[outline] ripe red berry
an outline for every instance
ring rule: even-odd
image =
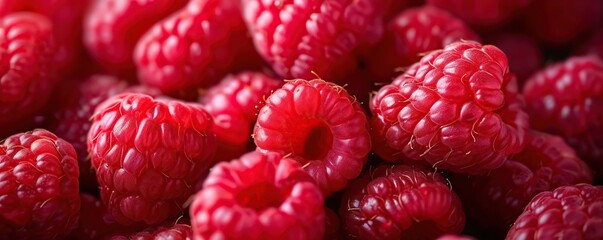
[[[88,240],[103,239],[103,240],[115,233],[123,233],[131,231],[126,227],[118,224],[108,218],[105,206],[95,196],[84,193],[80,194],[81,208],[79,222],[77,229],[72,232],[68,239]]]
[[[135,67],[133,59],[133,54],[135,46],[141,36],[155,23],[177,10],[183,7],[189,1],[185,0],[155,0],[151,1],[147,0],[98,0],[93,2],[84,18],[84,31],[83,35],[84,43],[88,51],[94,59],[104,67],[106,71],[125,77],[134,78],[135,74]]]
[[[193,240],[193,233],[190,225],[184,224],[172,224],[174,225],[162,226],[154,228],[149,228],[136,233],[132,234],[128,236],[122,235],[115,235],[110,238],[110,240],[168,240]]]
[[[570,58],[563,62],[551,65],[535,74],[526,82],[523,91],[527,104],[527,110],[530,115],[530,124],[535,129],[561,135],[569,145],[573,147],[581,158],[589,163],[595,172],[603,173],[603,61],[593,56],[587,57],[576,57]]]
[[[251,152],[236,160],[220,163],[213,168],[205,182],[201,191],[197,194],[190,210],[193,230],[195,239],[320,239],[325,231],[325,216],[322,194],[309,175],[294,161],[274,153],[263,154],[258,152]]]
[[[262,73],[256,72],[245,72],[235,75],[230,75],[225,78],[217,85],[209,89],[205,95],[201,98],[201,103],[212,116],[214,120],[213,131],[216,135],[218,148],[216,152],[216,160],[219,161],[229,160],[240,157],[244,153],[254,150],[255,146],[252,142],[251,134],[257,118],[257,113],[262,106],[266,98],[275,90],[282,86],[282,82]]]
[[[8,15],[0,19],[0,60],[3,64],[0,86],[0,125],[9,128],[31,118],[35,115],[40,113],[46,105],[56,82],[56,67],[52,62],[55,51],[54,42],[52,34],[52,26],[49,20],[44,16],[32,13],[21,12]]]
[[[498,233],[506,233],[509,227],[521,213],[530,200],[536,195],[541,192],[553,190],[559,186],[572,185],[580,183],[592,183],[593,179],[590,169],[560,137],[537,132],[530,132],[526,138],[527,145],[524,150],[514,155],[499,168],[481,176],[454,175],[452,179],[453,188],[459,195],[466,206],[466,213],[476,223],[490,231]]]
[[[500,33],[489,36],[488,41],[502,50],[507,55],[510,71],[513,72],[517,77],[520,88],[530,76],[541,68],[543,61],[542,53],[537,42],[532,38],[526,35],[513,33]]]
[[[517,85],[514,77],[509,71],[507,60],[504,53],[494,46],[480,44],[476,42],[457,42],[423,57],[413,70],[400,76],[391,84],[382,87],[372,100],[371,105],[374,149],[379,156],[389,161],[396,161],[405,158],[422,161],[439,168],[459,172],[475,174],[484,173],[501,166],[510,154],[518,152],[523,148],[525,131],[528,127],[528,117],[522,110],[517,97]]]
[[[560,187],[552,191],[542,192],[533,198],[511,228],[506,237],[507,240],[559,239],[603,239],[603,187],[599,186],[592,186],[588,184],[579,184],[572,186],[566,186]]]
[[[427,0],[428,4],[444,9],[456,15],[472,25],[483,27],[496,27],[510,20],[518,11],[527,6],[533,1],[531,0]]]
[[[11,136],[0,143],[0,238],[13,239],[58,239],[66,237],[70,232],[76,228],[80,211],[80,204],[78,180],[79,174],[76,152],[70,144],[44,129],[37,129],[31,132],[20,133]]]
[[[477,40],[480,38],[474,32],[459,19],[449,14],[445,11],[431,6],[424,6],[408,9],[399,14],[389,22],[383,38],[373,51],[372,50],[367,60],[367,64],[372,73],[383,79],[390,79],[399,75],[401,69],[409,66],[420,60],[422,56],[430,51],[440,49],[447,45],[460,40]]]
[[[240,55],[246,48],[253,49],[253,45],[241,16],[238,1],[210,0],[192,0],[186,7],[154,25],[141,39],[137,45],[135,53],[135,60],[140,81],[148,85],[156,87],[167,93],[174,94],[194,90],[200,87],[207,87],[213,85],[230,72],[237,63],[251,57]]]
[[[254,132],[255,143],[260,151],[272,151],[287,155],[301,164],[306,171],[314,178],[325,196],[344,188],[348,182],[359,175],[367,159],[371,146],[368,121],[366,116],[361,107],[343,88],[332,83],[319,79],[309,80],[296,79],[286,82],[282,88],[274,92],[266,101],[264,107],[260,110]]]
[[[287,79],[300,78],[309,79],[315,77],[314,72],[324,78],[334,82],[340,82],[357,68],[360,53],[376,43],[381,37],[383,30],[383,17],[386,5],[384,0],[317,0],[305,1],[283,0],[243,0],[243,15],[251,33],[257,50],[272,66],[276,73]]]
[[[142,223],[155,224],[182,214],[183,205],[193,192],[193,187],[200,179],[204,171],[213,165],[213,155],[215,151],[215,137],[211,130],[212,120],[210,115],[198,105],[167,99],[154,99],[145,94],[128,93],[111,98],[99,106],[92,118],[92,124],[88,137],[88,148],[100,187],[101,198],[116,221],[122,224]]]
[[[352,183],[342,197],[340,213],[349,237],[353,239],[433,239],[446,233],[457,234],[462,231],[465,223],[465,218],[459,198],[450,188],[442,176],[427,169],[402,165],[382,165],[371,170]]]

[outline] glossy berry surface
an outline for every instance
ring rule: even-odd
[[[465,208],[467,214],[477,223],[490,231],[505,233],[531,199],[540,192],[553,190],[557,187],[582,183],[592,184],[593,179],[591,170],[560,137],[538,132],[530,132],[526,138],[527,144],[524,150],[514,155],[500,167],[482,176],[454,175],[451,180],[453,187],[462,199],[464,204],[471,207]]]
[[[283,85],[283,82],[259,72],[244,72],[236,75],[230,75],[225,78],[217,85],[209,89],[201,99],[201,103],[212,116],[214,120],[213,131],[216,135],[218,146],[216,157],[217,161],[234,159],[249,151],[255,150],[255,146],[251,144],[252,140],[251,135],[257,118],[257,114],[259,110],[263,105],[266,98],[271,95],[273,91]]]
[[[562,62],[551,65],[533,75],[526,83],[523,92],[527,105],[527,110],[530,115],[530,123],[533,128],[562,136],[569,145],[573,147],[581,158],[589,163],[592,168],[597,172],[603,171],[603,61],[595,57],[588,56],[584,57],[574,57]]]
[[[507,240],[526,239],[524,240],[541,239],[603,239],[603,187],[586,184],[579,184],[572,186],[566,186],[560,187],[552,191],[543,192],[534,197],[526,207],[523,213],[517,219],[506,237]]]
[[[128,93],[111,98],[100,105],[92,117],[92,124],[88,137],[88,148],[100,187],[101,199],[117,222],[127,225],[137,223],[156,224],[182,214],[183,205],[193,193],[193,187],[201,178],[204,171],[213,165],[213,155],[215,151],[215,137],[211,130],[212,120],[210,115],[198,105],[165,99],[154,99],[147,95],[134,93]]]
[[[368,121],[360,105],[341,87],[320,79],[308,80],[297,79],[286,82],[283,87],[277,90],[266,100],[266,104],[260,109],[254,131],[254,139],[259,151],[267,152],[272,151],[287,155],[301,164],[306,171],[314,178],[326,196],[345,187],[349,181],[357,177],[365,163],[371,146]]]
[[[242,0],[243,15],[254,41],[255,47],[263,58],[271,65],[275,72],[285,79],[302,78],[308,79],[315,77],[314,72],[323,78],[333,82],[341,82],[349,74],[357,68],[359,59],[360,53],[378,42],[383,32],[382,24],[386,0],[333,0],[321,1],[317,0],[305,1],[283,0]]]
[[[383,86],[373,98],[371,103],[373,144],[375,152],[385,160],[396,161],[406,158],[424,162],[435,167],[452,171],[475,174],[485,173],[502,165],[509,155],[521,151],[524,145],[525,132],[528,127],[528,119],[517,98],[517,86],[513,75],[509,71],[506,57],[501,50],[491,45],[482,45],[476,42],[467,41],[454,43],[441,50],[435,51],[422,58],[420,62],[404,74],[395,79],[393,83]]]
[[[456,194],[452,192],[442,176],[427,169],[403,165],[382,165],[370,170],[352,183],[342,198],[340,213],[350,239],[434,239],[439,236],[449,233],[460,233],[464,227],[465,219],[460,200]]]
[[[76,152],[70,144],[44,129],[36,129],[35,131],[16,134],[9,137],[0,143],[0,238],[13,239],[22,239],[63,238],[77,227],[80,210],[80,202],[78,181],[79,173]]]
[[[220,163],[213,168],[204,184],[202,189],[196,196],[190,210],[193,230],[195,239],[320,239],[325,231],[325,216],[322,194],[309,175],[303,170],[299,164],[276,153],[263,154],[258,152],[251,152],[233,161]]]

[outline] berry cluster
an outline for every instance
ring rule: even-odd
[[[603,239],[603,46],[603,2],[599,0],[54,0],[0,0],[0,240],[7,239],[310,239],[428,239],[451,240],[492,239]]]

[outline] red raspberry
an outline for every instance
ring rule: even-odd
[[[167,240],[165,239],[174,240],[193,240],[193,233],[190,225],[184,224],[176,224],[172,226],[163,226],[156,228],[152,228],[146,229],[140,232],[127,236],[119,235],[111,237],[110,240]]]
[[[68,239],[90,240],[99,239],[105,239],[113,234],[117,232],[128,232],[129,229],[113,222],[105,217],[106,209],[104,205],[95,197],[88,194],[80,193],[81,209],[78,228],[73,232]]]
[[[383,30],[383,16],[385,12],[385,0],[317,0],[305,1],[283,0],[243,0],[244,18],[249,27],[257,50],[272,66],[279,75],[287,79],[296,78],[310,79],[315,77],[314,72],[324,78],[334,82],[340,82],[357,68],[360,53],[376,43],[381,37]]]
[[[393,161],[407,157],[414,160],[422,160],[436,167],[457,172],[476,174],[487,172],[502,165],[509,155],[520,151],[524,144],[523,138],[528,127],[528,117],[521,109],[521,105],[517,97],[517,88],[514,76],[510,74],[505,54],[496,47],[472,42],[457,42],[423,57],[418,65],[412,71],[400,76],[391,84],[382,87],[372,100],[371,104],[374,149],[384,160]]]
[[[569,43],[573,40],[578,39],[585,33],[595,28],[596,24],[603,18],[603,1],[597,0],[534,0],[532,4],[527,8],[522,20],[522,25],[526,26],[527,33],[531,34],[544,43],[555,45],[560,45]]]
[[[136,223],[156,224],[181,214],[183,205],[193,192],[193,188],[205,170],[213,164],[212,160],[215,149],[215,135],[210,131],[212,123],[211,116],[198,105],[188,104],[173,100],[159,99],[155,100],[144,94],[128,93],[111,98],[99,106],[92,118],[93,122],[88,137],[88,148],[101,190],[101,198],[116,221],[125,225]]]
[[[311,178],[301,167],[297,162],[287,158],[282,158],[278,153],[266,153],[252,152],[242,156],[240,159],[221,163],[213,167],[201,190],[196,196],[190,211],[195,239],[320,239],[325,231],[325,216],[322,194]]]
[[[509,20],[520,10],[530,4],[534,0],[427,0],[428,4],[444,9],[458,16],[470,24],[481,27],[491,27],[501,25]]]
[[[439,236],[448,233],[460,233],[463,229],[465,222],[465,218],[459,198],[447,185],[443,177],[432,171],[416,167],[401,165],[380,165],[353,182],[344,194],[341,203],[340,214],[351,239],[434,239]]]
[[[603,61],[591,56],[586,57],[575,57],[568,59],[564,62],[551,65],[535,74],[526,82],[523,91],[527,104],[527,110],[530,115],[531,126],[535,129],[561,135],[569,145],[573,147],[581,158],[589,163],[595,172],[603,173]]]
[[[476,176],[454,175],[452,179],[453,188],[460,196],[464,205],[472,207],[466,208],[466,213],[477,223],[490,231],[494,231],[498,233],[506,233],[509,227],[521,213],[529,201],[540,192],[553,190],[559,186],[572,185],[580,183],[592,183],[593,180],[591,170],[560,137],[537,132],[531,132],[526,136],[527,147],[519,153],[514,155],[500,167],[483,176]]]
[[[103,66],[107,71],[127,77],[135,77],[135,67],[133,59],[133,54],[135,46],[141,36],[155,23],[177,10],[183,7],[189,1],[185,0],[95,0],[91,5],[89,10],[84,18],[84,42],[87,49],[94,59]]]
[[[64,83],[59,87],[54,101],[55,109],[52,110],[52,115],[49,120],[49,130],[72,144],[77,152],[80,169],[80,185],[83,189],[93,192],[98,191],[98,185],[96,181],[96,175],[92,170],[91,164],[88,155],[86,139],[91,124],[90,119],[93,114],[96,107],[102,102],[111,96],[124,92],[135,92],[144,93],[153,96],[160,96],[159,90],[141,86],[128,88],[128,83],[110,75],[92,75],[82,82],[74,81],[68,81]]]
[[[2,74],[0,84],[0,125],[9,128],[31,118],[42,110],[47,103],[56,80],[56,68],[52,62],[54,51],[54,41],[52,37],[52,25],[46,17],[37,14],[21,12],[8,15],[0,19],[0,60],[2,64]]]
[[[65,237],[76,228],[80,211],[80,202],[78,184],[79,171],[77,165],[77,157],[74,149],[70,144],[44,129],[37,129],[31,132],[20,133],[11,136],[0,143],[0,238],[13,239],[60,239]]]
[[[491,44],[497,46],[507,55],[510,71],[517,75],[519,85],[522,86],[531,75],[540,69],[543,64],[543,56],[538,44],[534,39],[526,35],[511,33],[502,33],[491,36],[488,40]]]
[[[474,240],[476,239],[468,236],[462,236],[449,234],[447,235],[441,236],[436,239],[439,240]]]
[[[272,78],[262,73],[256,72],[244,72],[236,75],[230,75],[223,79],[220,84],[210,88],[201,101],[203,105],[212,116],[214,120],[213,131],[216,134],[218,146],[216,157],[216,161],[230,160],[239,157],[243,154],[256,149],[250,136],[257,118],[257,112],[262,106],[264,100],[275,90],[282,86],[282,82]]]
[[[552,191],[543,192],[534,197],[514,224],[506,237],[507,240],[517,240],[522,239],[526,240],[539,239],[603,239],[603,186],[593,186],[586,184],[579,184],[574,186],[566,186],[560,187]]]
[[[345,239],[345,233],[343,230],[342,224],[340,219],[336,212],[328,208],[325,208],[325,233],[323,238],[321,239],[328,240],[341,240]]]
[[[185,8],[166,19],[155,24],[141,39],[137,45],[134,58],[137,66],[140,81],[148,85],[156,87],[167,93],[179,93],[213,85],[232,70],[233,66],[237,64],[238,58],[243,59],[251,56],[243,56],[238,54],[246,48],[254,49],[251,40],[247,37],[248,33],[239,10],[237,1],[229,0],[192,0]]]
[[[298,79],[289,81],[280,89],[276,91],[267,99],[264,107],[260,110],[254,132],[255,143],[260,151],[272,151],[287,155],[301,164],[306,171],[315,179],[325,196],[344,188],[350,180],[356,178],[360,173],[367,159],[371,147],[368,120],[360,105],[341,87],[321,79],[307,80]]]
[[[574,51],[577,55],[583,55],[588,54],[598,56],[598,57],[603,59],[603,44],[601,44],[603,41],[603,27],[599,27],[592,35],[587,38],[585,42],[581,43]]]
[[[369,69],[375,74],[383,79],[390,79],[399,75],[399,69],[410,66],[421,59],[422,55],[430,51],[440,49],[447,45],[460,40],[477,40],[480,38],[473,31],[460,20],[444,11],[431,6],[425,6],[408,9],[398,15],[388,23],[384,37],[370,55],[367,62]]]

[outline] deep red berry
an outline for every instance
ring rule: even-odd
[[[345,237],[345,233],[343,229],[341,221],[337,213],[329,208],[325,208],[325,233],[323,238],[321,239],[328,240],[341,240],[346,239]]]
[[[86,240],[105,239],[115,233],[123,233],[131,231],[126,227],[118,224],[108,218],[105,206],[101,202],[100,200],[93,196],[88,194],[83,193],[80,194],[81,208],[79,222],[77,229],[72,232],[68,239]]]
[[[265,100],[272,92],[280,87],[284,83],[271,77],[259,72],[244,72],[236,75],[230,75],[225,78],[217,85],[209,89],[205,95],[201,98],[201,103],[212,116],[214,120],[213,131],[216,135],[218,148],[216,154],[217,161],[229,160],[240,157],[244,153],[254,150],[255,146],[249,143],[253,141],[250,137],[257,118],[257,113],[262,106]]]
[[[444,9],[458,16],[472,25],[483,27],[491,27],[500,25],[511,19],[518,11],[527,6],[533,1],[531,0],[427,0],[428,4]]]
[[[83,35],[86,48],[93,58],[104,67],[106,71],[126,77],[135,77],[135,67],[133,59],[133,54],[135,46],[139,39],[154,23],[159,21],[175,11],[183,7],[189,1],[185,0],[97,0],[92,3],[84,18],[84,31]]]
[[[168,240],[193,240],[193,234],[191,226],[186,224],[174,224],[169,226],[161,226],[156,228],[152,228],[146,229],[134,234],[128,236],[120,235],[115,235],[108,239],[113,240]]]
[[[76,228],[80,211],[80,204],[78,180],[79,174],[76,152],[70,144],[44,129],[37,129],[31,132],[20,133],[11,136],[0,143],[0,238],[13,239],[58,239],[66,237],[70,232]]]
[[[340,213],[349,237],[353,239],[432,239],[447,233],[460,233],[464,227],[465,219],[460,200],[447,184],[442,176],[427,169],[402,165],[383,165],[371,170],[352,183],[342,198]]]
[[[243,14],[253,38],[257,50],[272,66],[275,71],[282,77],[287,79],[298,78],[310,79],[315,77],[314,72],[323,78],[335,82],[341,82],[349,74],[357,68],[359,55],[362,51],[366,51],[369,46],[376,44],[381,37],[383,30],[383,20],[385,0],[317,0],[305,1],[283,0],[243,0]]]
[[[474,222],[491,231],[499,233],[506,233],[509,227],[521,213],[530,200],[536,195],[541,192],[553,190],[559,186],[572,185],[580,183],[592,183],[593,179],[590,169],[560,137],[537,132],[530,132],[526,138],[527,145],[524,150],[514,155],[500,167],[482,176],[455,175],[452,179],[453,188],[460,196],[466,208],[466,213]]]
[[[602,59],[603,59],[603,44],[601,44],[603,41],[603,27],[599,27],[599,28],[573,51],[577,54],[582,55],[588,54],[597,56]]]
[[[251,152],[236,160],[220,163],[213,168],[203,186],[202,190],[197,194],[191,207],[190,212],[195,239],[320,239],[325,231],[325,217],[322,193],[312,179],[301,167],[297,162],[287,158],[282,158],[278,153],[267,153]]]
[[[204,171],[213,164],[213,155],[215,151],[215,136],[211,131],[212,121],[211,116],[198,105],[167,99],[154,99],[145,94],[128,93],[111,98],[100,105],[92,118],[92,124],[88,137],[88,148],[100,187],[101,197],[109,212],[119,223],[126,224],[138,223],[155,224],[182,214],[183,205],[193,192],[193,187],[200,179]]]
[[[543,63],[543,56],[538,44],[534,39],[526,35],[513,33],[500,33],[489,37],[487,41],[496,46],[502,50],[507,55],[510,71],[517,75],[519,86],[521,87],[528,78],[534,73],[540,69]]]
[[[0,58],[2,68],[0,86],[0,125],[9,128],[13,125],[17,125],[41,112],[47,103],[56,80],[56,67],[52,62],[55,51],[51,22],[44,16],[32,13],[21,12],[8,15],[0,19]]]
[[[229,0],[192,0],[186,7],[167,18],[155,24],[141,39],[137,45],[135,56],[135,60],[140,81],[148,85],[156,87],[167,93],[173,94],[201,87],[207,87],[216,83],[229,72],[237,62],[252,56],[240,56],[245,47],[253,49],[251,39],[247,37],[248,33],[245,25],[242,19],[237,1]]]
[[[526,10],[521,22],[527,29],[527,33],[531,34],[541,41],[548,44],[555,45],[569,44],[572,40],[579,39],[582,35],[594,29],[596,25],[603,17],[603,2],[598,0],[582,0],[578,1],[570,0],[534,0]]]
[[[464,236],[448,234],[449,235],[444,235],[437,238],[437,240],[475,240],[475,238],[468,236]]]
[[[507,59],[502,51],[494,46],[481,44],[474,42],[457,42],[423,57],[413,70],[400,76],[391,84],[382,87],[372,100],[371,105],[374,146],[376,153],[386,160],[394,161],[406,158],[425,162],[438,168],[459,172],[475,174],[484,173],[501,166],[510,154],[518,152],[523,148],[525,131],[528,127],[528,119],[517,98],[517,88],[514,76],[509,73]]]
[[[308,80],[297,79],[289,81],[280,89],[276,91],[267,99],[264,107],[260,110],[254,132],[255,143],[260,151],[272,151],[287,155],[301,164],[306,171],[315,179],[325,196],[344,188],[350,180],[356,178],[360,173],[366,161],[371,145],[367,118],[360,105],[341,87],[320,79]]]
[[[460,20],[444,11],[431,6],[422,6],[424,7],[411,8],[404,11],[391,20],[387,26],[384,37],[370,54],[367,60],[367,64],[372,73],[383,79],[390,79],[396,77],[402,69],[411,65],[420,60],[422,56],[433,50],[437,50],[442,48],[447,45],[460,40],[477,40],[480,38],[473,31]]]
[[[603,172],[603,61],[592,56],[586,57],[573,57],[563,62],[551,65],[535,74],[526,82],[523,91],[527,104],[527,110],[530,115],[530,124],[535,129],[561,135],[569,145],[573,147],[581,158],[589,163],[595,172]]]
[[[552,191],[543,192],[534,197],[516,221],[505,238],[508,240],[559,239],[603,239],[603,187],[599,186],[593,186],[586,184],[580,184],[573,186],[566,186],[560,187]]]

